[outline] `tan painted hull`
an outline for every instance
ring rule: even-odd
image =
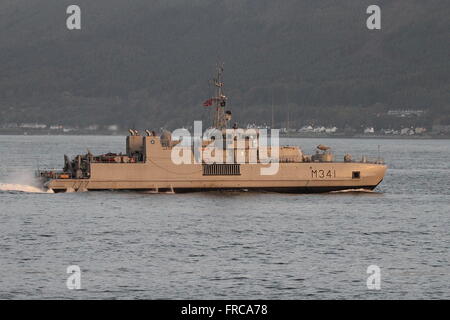
[[[239,189],[262,190],[282,192],[324,192],[347,189],[369,188],[373,189],[383,180],[386,170],[386,166],[381,164],[351,162],[313,163],[281,163],[278,172],[274,175],[261,175],[261,168],[268,166],[261,164],[240,164],[240,175],[226,176],[203,176],[202,164],[176,165],[170,161],[152,162],[131,164],[127,163],[92,163],[91,168],[91,177],[87,179],[54,179],[47,182],[46,186],[56,191],[66,191],[109,190],[149,190],[157,192],[168,191],[176,192],[231,189]],[[354,172],[360,172],[356,178]]]

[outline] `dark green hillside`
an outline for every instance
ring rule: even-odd
[[[309,122],[357,127],[361,125],[385,126],[389,120],[379,116],[389,109],[428,109],[425,125],[435,122],[450,123],[450,1],[423,0],[376,1],[382,7],[382,31],[371,31],[366,28],[366,8],[374,1],[334,0],[277,1],[269,0],[163,0],[159,1],[139,0],[72,0],[3,0],[0,4],[0,122],[37,122],[79,125],[118,123],[123,126],[173,128],[209,116],[201,104],[210,94],[208,83],[217,61],[224,60],[226,68],[226,89],[230,99],[230,107],[240,122],[270,123],[272,99],[275,106],[275,119],[277,126],[285,126],[289,107],[290,125],[294,127]],[[82,7],[82,31],[68,31],[65,26],[66,7],[74,2]]]

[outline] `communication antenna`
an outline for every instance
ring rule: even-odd
[[[286,128],[287,126],[286,130],[287,132],[285,133],[288,133],[290,129],[290,109],[289,105],[288,92],[286,86],[285,87],[285,94],[287,109],[287,115]]]
[[[271,110],[271,129],[275,128],[274,127],[274,89],[272,86],[272,93]]]
[[[380,151],[380,145],[378,145],[378,162],[382,161],[381,160]]]

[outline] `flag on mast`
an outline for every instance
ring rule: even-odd
[[[206,100],[203,104],[204,107],[207,107],[212,106],[213,102],[213,99],[210,99]]]

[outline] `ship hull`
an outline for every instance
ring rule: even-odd
[[[281,163],[277,173],[273,175],[261,175],[262,164],[242,164],[239,171],[239,175],[218,175],[214,176],[206,175],[201,164],[191,165],[171,166],[167,163],[164,169],[154,163],[142,164],[96,164],[91,168],[92,176],[88,179],[52,179],[46,182],[45,186],[55,192],[106,190],[135,190],[148,191],[157,193],[168,192],[180,193],[202,191],[233,190],[243,190],[288,193],[319,193],[353,189],[365,189],[372,190],[380,184],[384,177],[386,170],[386,165],[367,163],[337,163]]]

